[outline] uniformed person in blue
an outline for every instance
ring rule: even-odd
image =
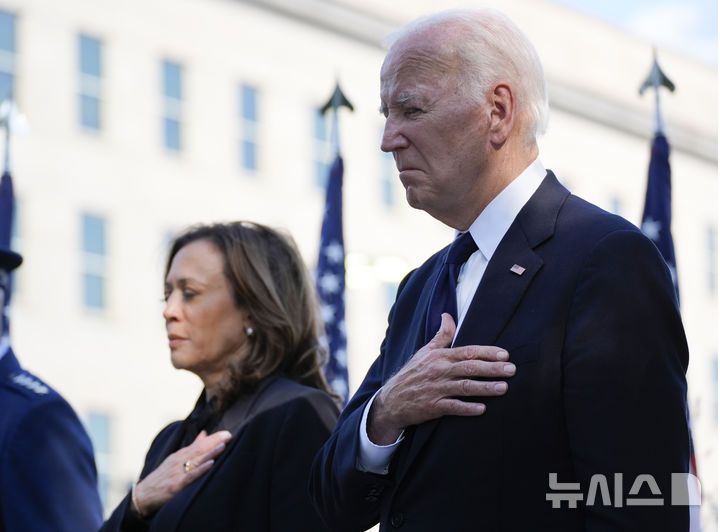
[[[97,477],[91,442],[73,409],[56,391],[32,374],[22,369],[10,346],[0,318],[0,532],[17,532],[96,531],[102,523],[102,508],[97,489]],[[0,247],[0,305],[4,301],[10,272],[22,263],[21,255]]]

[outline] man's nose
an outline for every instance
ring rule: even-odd
[[[408,146],[407,138],[403,134],[401,130],[400,125],[397,120],[392,117],[388,117],[386,120],[381,143],[381,150],[385,152],[393,152]]]

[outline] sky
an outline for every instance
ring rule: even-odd
[[[623,28],[658,45],[684,53],[705,64],[717,65],[718,48],[717,41],[718,0],[552,0],[557,3],[565,5]]]

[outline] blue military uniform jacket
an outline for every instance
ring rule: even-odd
[[[0,359],[0,532],[11,531],[71,531],[75,532],[96,531],[102,523],[102,508],[97,489],[97,478],[91,442],[76,414],[70,406],[57,392],[28,372],[22,369],[12,351],[8,349]]]

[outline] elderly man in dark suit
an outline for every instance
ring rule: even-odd
[[[572,195],[540,161],[536,138],[546,123],[547,99],[543,70],[533,46],[508,18],[492,10],[446,12],[413,22],[396,34],[381,70],[381,107],[387,119],[381,149],[393,153],[408,202],[458,231],[454,244],[436,253],[401,282],[380,353],[314,464],[311,488],[317,507],[334,531],[363,530],[379,522],[381,530],[444,531],[687,531],[688,509],[670,501],[681,489],[673,475],[687,473],[689,446],[685,411],[687,347],[669,271],[653,244],[633,225]]]
[[[37,531],[70,532],[96,531],[102,523],[102,509],[97,490],[97,478],[91,442],[73,409],[56,391],[20,366],[0,325],[0,433],[0,531],[15,532]],[[0,303],[4,298],[10,272],[22,263],[21,255],[0,247]]]

